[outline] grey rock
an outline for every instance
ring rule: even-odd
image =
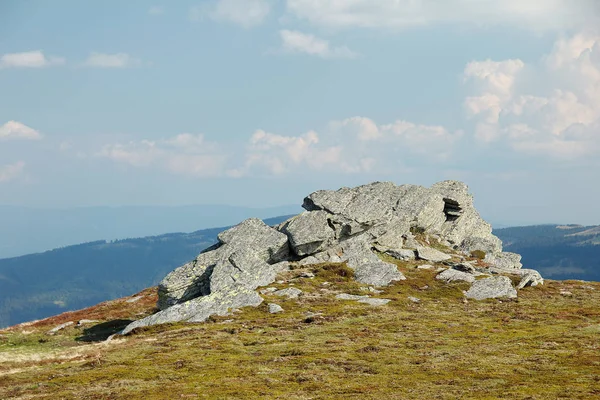
[[[286,297],[289,299],[295,299],[299,297],[303,292],[299,289],[291,287],[292,288],[288,288],[280,290],[279,290],[273,293],[274,295],[282,297]]]
[[[315,274],[311,272],[307,271],[303,272],[299,275],[300,278],[304,278],[311,279],[315,277]]]
[[[358,300],[359,303],[362,303],[367,304],[373,306],[381,306],[385,305],[391,301],[392,300],[387,299],[371,298],[366,298]]]
[[[418,247],[416,251],[418,259],[421,259],[426,261],[435,262],[440,262],[448,260],[452,258],[451,256],[447,254],[432,248],[426,247]]]
[[[143,295],[139,295],[141,296],[136,296],[132,298],[126,300],[127,303],[134,303],[138,301],[144,297]]]
[[[291,219],[281,227],[281,231],[287,235],[295,255],[304,256],[319,252],[328,247],[332,244],[335,238],[335,232],[331,225],[329,218],[330,214],[321,210],[312,212],[305,212]]]
[[[270,287],[260,290],[260,294],[267,295],[265,294],[270,294],[278,290],[277,288],[273,287]]]
[[[471,274],[453,269],[447,269],[442,272],[436,276],[436,279],[444,281],[448,283],[458,281],[464,281],[470,283],[475,282],[475,277]]]
[[[415,268],[419,269],[428,270],[436,268],[432,265],[426,264],[422,264],[424,265],[419,265]]]
[[[82,319],[77,322],[76,326],[80,326],[87,325],[99,322],[100,321],[96,320]]]
[[[408,300],[414,303],[418,303],[417,304],[421,302],[422,301],[418,298],[411,296],[410,297],[409,295]]]
[[[277,304],[271,303],[272,304],[268,304],[268,310],[270,314],[280,313],[284,311],[282,307],[281,306]]]
[[[159,324],[184,321],[191,322],[202,322],[213,315],[224,316],[229,314],[231,310],[238,308],[249,306],[258,306],[264,301],[255,291],[247,289],[242,286],[238,287],[227,292],[217,292],[190,300],[186,302],[174,305],[157,313],[129,324],[122,332],[123,335],[130,333],[134,328],[149,326]]]
[[[358,300],[370,298],[369,297],[368,295],[354,295],[343,293],[340,294],[336,295],[336,299],[345,300],[351,300],[355,301]]]
[[[65,323],[64,323],[57,326],[48,331],[47,334],[52,335],[53,335],[60,331],[74,324],[74,322],[70,321]]]
[[[385,286],[389,284],[393,281],[398,281],[406,279],[402,273],[398,270],[396,265],[384,262],[371,251],[371,246],[360,238],[351,239],[341,243],[340,247],[342,254],[341,259],[346,262],[348,266],[354,270],[356,281],[375,286]]]
[[[501,252],[503,253],[491,254],[486,254],[484,261],[492,265],[493,267],[505,270],[514,269],[521,269],[523,265],[522,266],[521,259],[521,255],[515,253],[507,252]]]
[[[517,287],[519,290],[531,285],[533,287],[544,284],[544,280],[541,275],[537,271],[533,270],[526,270],[522,277],[520,282]]]
[[[392,250],[390,249],[391,250],[386,250],[385,253],[399,260],[405,261],[407,260],[411,260],[415,259],[415,250],[403,249]]]
[[[475,281],[471,287],[466,293],[466,297],[471,299],[480,300],[495,298],[517,298],[517,292],[512,285],[510,278],[503,276],[494,276],[492,277],[486,278]]]

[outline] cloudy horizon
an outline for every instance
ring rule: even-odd
[[[51,3],[40,1],[3,1],[0,12],[0,204],[44,207],[217,204],[262,207],[301,203],[303,197],[314,190],[353,186],[377,180],[426,185],[451,178],[467,182],[475,196],[476,205],[485,218],[504,223],[563,223],[600,224],[596,203],[600,195],[600,40],[600,6],[592,0],[448,0],[442,4],[433,0],[336,1],[332,0],[219,0],[167,3],[142,1],[89,3],[61,0]]]

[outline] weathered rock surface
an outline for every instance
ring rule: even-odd
[[[438,250],[432,248],[426,247],[418,247],[416,251],[417,253],[417,258],[423,260],[433,262],[440,262],[448,260],[452,258],[451,256]]]
[[[124,332],[128,332],[137,327],[176,321],[203,321],[211,315],[225,315],[232,309],[260,304],[263,300],[255,290],[273,283],[277,274],[297,265],[303,266],[321,263],[345,263],[353,270],[357,281],[374,286],[383,286],[406,279],[394,263],[384,261],[377,253],[384,253],[403,261],[418,258],[433,263],[450,260],[451,255],[429,247],[430,239],[448,247],[448,252],[460,256],[476,250],[484,251],[490,272],[521,271],[520,256],[512,253],[502,253],[501,241],[492,234],[491,226],[481,218],[473,205],[473,199],[464,182],[444,181],[427,188],[414,185],[396,185],[390,182],[376,182],[354,188],[342,188],[335,191],[325,190],[314,192],[305,198],[303,206],[306,211],[275,227],[268,226],[258,219],[249,219],[219,234],[218,243],[203,252],[195,259],[169,273],[159,284],[158,313],[130,324]],[[473,283],[472,296],[479,297],[479,293],[498,292],[501,281],[490,281],[488,286],[480,286],[485,279]],[[447,281],[460,276],[469,281],[478,273],[474,267],[465,271],[449,270],[440,275]],[[522,272],[524,286],[543,283],[541,276]],[[292,298],[299,296],[298,289],[290,288],[272,293]],[[381,299],[367,299],[372,303],[382,303]],[[271,293],[263,290],[262,295]]]
[[[288,288],[280,290],[279,290],[273,293],[276,296],[282,297],[286,297],[289,299],[295,299],[299,297],[303,292],[299,289],[291,287],[292,288]]]
[[[453,269],[447,269],[436,276],[436,279],[444,281],[448,283],[458,281],[464,281],[470,283],[475,282],[475,276],[472,274],[457,270]]]
[[[466,293],[466,297],[477,300],[481,300],[493,298],[517,298],[517,292],[513,286],[510,278],[503,276],[494,276],[492,277],[486,278],[475,281],[471,287]]]
[[[272,304],[268,304],[268,309],[269,313],[273,314],[280,313],[284,311],[282,307],[281,306],[277,304],[271,303]]]

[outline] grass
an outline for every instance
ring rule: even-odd
[[[468,284],[445,284],[435,280],[435,272],[415,269],[413,263],[396,262],[408,280],[394,283],[377,296],[353,280],[351,272],[344,264],[323,264],[289,272],[281,277],[286,283],[271,285],[278,288],[293,286],[305,292],[298,300],[287,300],[271,295],[264,295],[266,301],[260,306],[198,324],[174,324],[150,327],[130,336],[106,342],[81,342],[85,328],[71,326],[50,337],[46,332],[61,321],[82,319],[86,312],[95,315],[100,324],[114,320],[128,320],[153,312],[154,289],[146,291],[143,300],[129,304],[125,299],[103,304],[93,309],[0,332],[0,398],[81,399],[178,398],[235,399],[257,398],[272,399],[421,399],[591,399],[600,395],[600,284],[575,281],[547,281],[545,286],[521,290],[517,301],[466,301],[462,293]],[[392,300],[387,306],[379,307],[334,299],[339,292],[371,295]],[[285,313],[268,314],[267,303],[281,304]],[[310,271],[316,274],[314,279],[298,278],[302,271]],[[420,298],[419,304],[408,301],[408,295]]]

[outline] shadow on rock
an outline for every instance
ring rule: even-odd
[[[76,338],[77,341],[88,342],[93,342],[104,341],[111,335],[121,331],[128,325],[134,321],[130,320],[124,319],[119,319],[106,322],[92,326],[83,330],[83,335]]]

